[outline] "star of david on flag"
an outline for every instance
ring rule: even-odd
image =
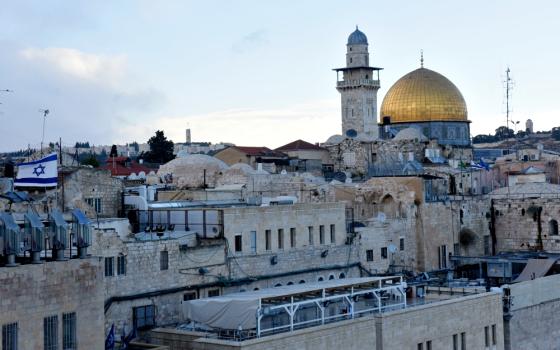
[[[14,182],[14,186],[19,187],[53,187],[57,186],[58,171],[57,170],[57,153],[52,153],[43,158],[34,161],[21,163],[17,165],[18,173],[17,171],[17,176]]]

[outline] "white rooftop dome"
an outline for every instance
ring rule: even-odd
[[[426,136],[418,129],[413,127],[409,127],[409,128],[402,129],[402,130],[398,132],[394,138],[394,140],[411,140],[426,141],[428,140]]]
[[[221,175],[222,172],[228,168],[227,164],[220,160],[211,156],[200,154],[191,154],[180,158],[176,158],[167,163],[162,165],[158,171],[158,176],[163,177],[170,174],[173,180],[173,183],[180,187],[199,187],[203,185],[205,176],[206,176],[206,184],[211,186],[215,185],[216,177]]]
[[[336,134],[329,137],[325,142],[326,145],[335,145],[339,144],[345,140],[345,137],[341,135]]]

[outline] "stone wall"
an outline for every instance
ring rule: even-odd
[[[557,320],[560,309],[560,298],[558,294],[560,287],[560,275],[554,275],[503,287],[510,289],[512,298],[511,317],[509,320],[504,322],[506,349],[559,349],[558,340],[560,336],[560,328],[557,327]]]
[[[78,347],[82,349],[102,349],[105,340],[104,331],[103,305],[102,262],[97,258],[90,258],[82,260],[72,260],[60,262],[49,262],[39,265],[21,265],[13,268],[5,267],[0,268],[0,324],[4,325],[17,322],[18,326],[18,349],[43,349],[43,326],[44,318],[57,315],[58,319],[57,327],[59,348],[61,348],[63,331],[62,322],[64,313],[76,313],[76,331]]]
[[[119,212],[122,208],[122,195],[124,188],[122,180],[117,178],[111,177],[110,171],[106,170],[89,168],[78,168],[64,174],[64,170],[60,173],[64,180],[64,209],[67,211],[77,208],[81,209],[88,217],[93,218],[97,216],[102,217],[117,217]],[[100,199],[100,212],[96,213],[95,208],[91,205],[87,203],[87,199]]]
[[[511,198],[497,199],[494,200],[494,208],[496,211],[496,225],[497,247],[498,251],[511,251],[534,250],[539,249],[539,234],[542,241],[542,247],[545,251],[552,252],[560,252],[560,236],[554,234],[552,221],[560,222],[560,200],[557,198],[552,198],[540,197],[536,194],[525,198],[513,196]],[[542,208],[540,215],[540,234],[539,231],[539,208]]]

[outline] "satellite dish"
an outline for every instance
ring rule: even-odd
[[[396,245],[392,244],[391,243],[388,247],[388,249],[390,253],[394,253],[397,252],[397,248]]]
[[[343,183],[345,182],[347,177],[345,173],[338,171],[340,172],[335,172],[333,175],[333,179],[337,180],[338,181]]]
[[[357,131],[353,129],[350,129],[346,131],[346,136],[350,138],[355,138],[357,135]]]

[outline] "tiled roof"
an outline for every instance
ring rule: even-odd
[[[280,147],[275,150],[278,151],[288,151],[307,150],[318,150],[322,151],[327,150],[323,148],[300,139],[297,140]]]
[[[232,146],[234,147],[250,156],[263,157],[263,156],[268,157],[278,157],[282,158],[287,156],[281,152],[269,149],[269,148],[265,147],[261,147],[239,146]]]
[[[127,161],[130,158],[124,157],[117,157],[113,158],[108,158],[105,166],[101,167],[101,169],[105,169],[110,171],[112,176],[128,176],[133,173],[138,174],[142,171],[148,174],[152,169],[145,166],[134,161],[130,160],[128,166],[126,166]]]

